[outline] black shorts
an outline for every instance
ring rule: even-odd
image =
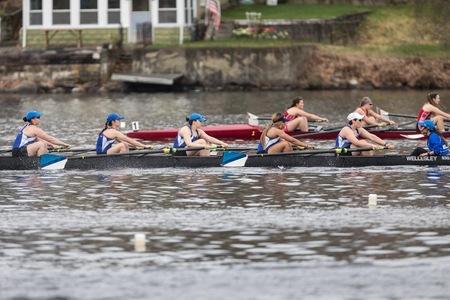
[[[12,156],[15,157],[28,157],[28,155],[27,146],[23,146],[25,147],[20,147],[22,148],[12,150]]]

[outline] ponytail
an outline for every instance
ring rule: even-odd
[[[431,92],[427,94],[427,99],[428,103],[434,106],[438,106],[435,102],[436,97],[440,94],[437,93],[435,92]]]
[[[367,97],[363,97],[360,103],[360,107],[361,107],[367,104],[372,102],[372,101],[369,97],[365,96]]]
[[[285,123],[284,122],[284,118],[282,113],[276,113],[272,115],[272,119],[271,123],[266,126],[262,132],[260,138],[260,142],[264,150],[265,146],[265,138],[267,134],[268,130],[278,123],[281,122]]]
[[[295,98],[292,100],[292,103],[290,107],[288,108],[291,108],[297,106],[300,101],[304,99],[303,98],[299,96]]]
[[[23,117],[23,121],[25,122],[29,122],[29,120],[25,117]]]
[[[101,135],[107,128],[108,130],[108,126],[112,126],[112,122],[105,122],[105,126],[104,127],[100,133]]]

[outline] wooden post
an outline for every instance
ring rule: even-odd
[[[45,30],[44,33],[45,31],[45,46],[47,50],[49,47],[50,40],[49,37],[49,30]]]
[[[79,29],[78,32],[78,42],[77,44],[78,48],[82,48],[83,46],[82,33],[82,29]]]

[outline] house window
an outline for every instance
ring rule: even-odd
[[[120,12],[120,0],[108,0],[108,24],[119,24],[121,23]]]
[[[194,17],[193,2],[192,0],[185,0],[185,24],[191,25],[193,22]]]
[[[80,5],[80,24],[98,24],[98,11],[97,0],[81,0]]]
[[[159,19],[159,23],[176,23],[177,21],[177,15],[176,0],[159,0],[159,10],[158,15]]]
[[[70,24],[70,0],[53,0],[53,24],[55,25],[66,24]]]
[[[132,0],[132,11],[134,12],[145,11],[149,11],[149,0]]]
[[[43,0],[30,0],[30,25],[42,25],[43,23],[42,1]]]

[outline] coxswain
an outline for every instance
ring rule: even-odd
[[[309,128],[308,121],[324,122],[328,122],[328,119],[308,112],[304,111],[304,101],[302,97],[297,97],[292,100],[291,106],[284,112],[283,116],[286,122],[285,127],[286,132],[291,132],[297,130],[304,132],[308,132]]]
[[[428,93],[427,98],[427,102],[421,108],[417,116],[417,129],[420,133],[421,129],[422,131],[422,127],[419,123],[426,120],[432,120],[436,126],[436,130],[442,133],[445,131],[444,124],[444,120],[450,120],[450,114],[447,113],[439,109],[441,100],[439,94],[432,92],[434,93]]]
[[[447,141],[437,129],[433,121],[431,120],[424,120],[426,121],[421,121],[417,124],[420,126],[422,134],[427,137],[427,144],[428,150],[421,147],[416,148],[411,155],[414,156],[445,156],[449,154],[449,150]]]
[[[111,113],[107,115],[104,129],[100,133],[97,138],[96,149],[97,154],[108,154],[106,155],[121,153],[128,153],[130,146],[134,146],[138,149],[151,149],[152,146],[143,144],[134,139],[127,136],[119,131],[120,127],[120,120],[124,119],[124,117],[116,113]]]
[[[314,146],[301,141],[291,136],[284,131],[285,125],[285,120],[283,114],[277,113],[272,116],[272,121],[263,131],[260,138],[260,142],[257,149],[259,154],[264,153],[273,154],[285,152],[293,152],[293,145],[295,145],[303,148],[312,149],[315,147]]]
[[[362,121],[362,126],[373,125],[378,125],[380,126],[385,125],[381,123],[386,123],[390,125],[394,125],[397,124],[393,121],[388,119],[377,113],[373,110],[373,104],[372,100],[368,97],[363,97],[360,103],[359,107],[357,107],[355,111],[359,114],[364,116],[363,120]]]
[[[371,150],[380,150],[385,148],[392,149],[395,147],[393,145],[386,142],[375,135],[370,133],[362,127],[362,123],[364,115],[355,112],[348,114],[347,119],[348,123],[345,127],[341,129],[336,139],[335,148],[364,148],[368,147],[373,149]],[[362,152],[355,152],[349,153],[346,155],[362,155],[369,156],[373,155],[373,151],[366,151]]]
[[[218,145],[224,148],[228,148],[228,144],[222,141],[208,135],[202,128],[204,122],[206,122],[206,118],[202,115],[198,113],[193,112],[186,118],[187,124],[179,129],[178,133],[173,145],[174,148],[197,148],[197,150],[186,151],[187,156],[210,156],[210,149],[214,149]]]
[[[36,111],[28,111],[22,120],[27,124],[20,128],[19,132],[16,137],[12,147],[12,156],[15,157],[27,156],[31,157],[36,156],[40,156],[48,152],[48,148],[69,148],[70,145],[48,134],[40,128],[39,129],[41,113]]]

